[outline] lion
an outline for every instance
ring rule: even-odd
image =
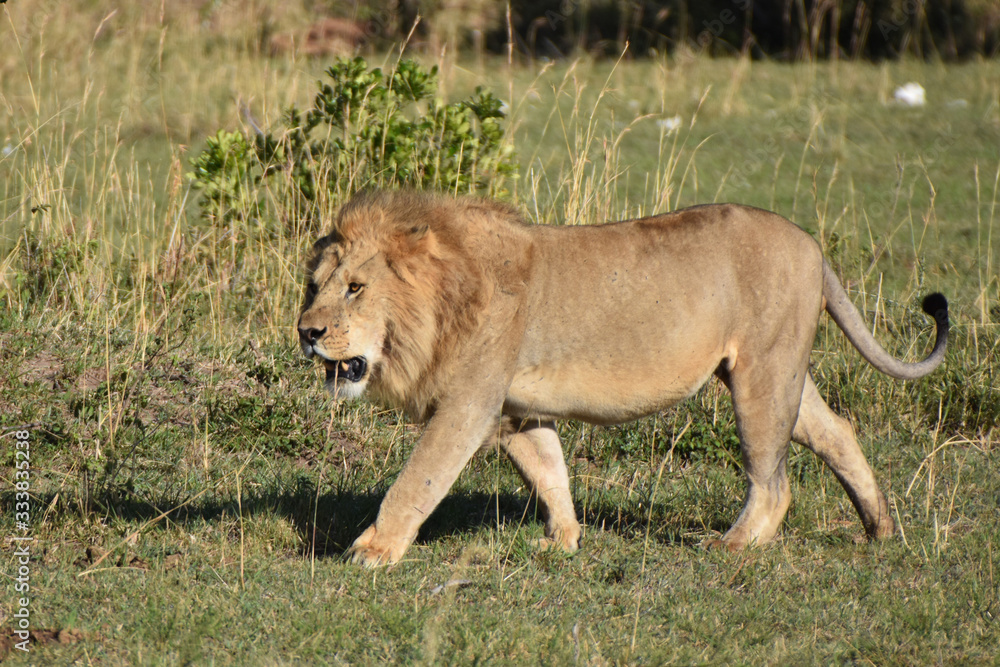
[[[828,465],[847,492],[871,540],[893,534],[896,525],[849,422],[829,409],[810,376],[809,359],[821,311],[826,310],[863,358],[881,372],[900,379],[919,379],[936,369],[945,357],[949,325],[947,300],[938,293],[925,298],[922,309],[936,320],[936,341],[923,361],[908,364],[891,356],[875,339],[811,236],[778,213],[732,204],[697,206],[657,216],[599,225],[567,226],[531,225],[512,207],[495,201],[399,191],[376,191],[358,194],[340,208],[329,234],[317,241],[307,267],[308,282],[297,326],[303,352],[326,366],[326,387],[339,399],[369,396],[427,424],[401,473],[386,494],[374,521],[346,552],[354,562],[370,567],[398,562],[473,455],[496,438],[541,505],[545,518],[545,545],[571,552],[579,548],[581,535],[555,421],[563,418],[610,426],[658,413],[691,396],[714,375],[731,391],[747,487],[746,502],[734,523],[715,545],[738,549],[774,538],[791,502],[787,463],[791,439],[809,448]]]

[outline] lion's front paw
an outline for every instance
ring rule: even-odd
[[[708,550],[719,550],[738,551],[745,547],[749,546],[747,543],[717,538],[708,538],[702,542],[702,547]]]
[[[399,561],[409,544],[410,541],[386,539],[377,530],[373,524],[359,536],[345,554],[352,563],[361,565],[367,568],[373,568],[393,564]]]
[[[579,526],[577,525],[572,527],[547,531],[549,533],[545,537],[538,540],[538,544],[539,548],[546,550],[550,549],[563,551],[568,554],[572,554],[578,550],[580,545],[581,533]]]

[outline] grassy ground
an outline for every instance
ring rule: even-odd
[[[334,405],[321,391],[320,371],[297,353],[293,332],[302,256],[312,239],[264,224],[220,229],[201,221],[185,175],[189,158],[218,127],[238,128],[237,98],[248,102],[262,121],[271,123],[288,103],[307,104],[325,63],[259,55],[253,5],[248,18],[226,4],[117,8],[111,2],[11,4],[0,12],[0,439],[0,531],[6,582],[0,600],[0,657],[17,638],[15,487],[15,428],[27,428],[31,460],[31,652],[7,657],[33,664],[542,663],[995,664],[1000,634],[1000,480],[996,445],[1000,246],[996,209],[1000,120],[1000,65],[993,61],[946,67],[932,63],[787,65],[679,57],[659,62],[578,62],[508,68],[504,61],[441,58],[443,92],[454,99],[483,84],[509,100],[511,134],[522,168],[509,197],[541,223],[588,223],[719,199],[776,209],[816,234],[888,349],[914,359],[926,352],[930,327],[917,306],[921,294],[940,289],[953,301],[954,338],[946,367],[921,382],[901,384],[874,373],[825,319],[817,338],[813,373],[832,405],[852,419],[900,524],[900,535],[875,545],[863,542],[860,523],[836,480],[808,453],[794,447],[790,463],[794,498],[782,535],[766,548],[734,554],[703,550],[700,542],[725,530],[739,511],[743,489],[727,395],[713,384],[677,411],[619,428],[562,425],[577,506],[585,526],[584,548],[570,559],[532,549],[542,527],[509,464],[495,453],[476,458],[400,566],[371,574],[341,562],[340,553],[368,523],[419,432],[396,414],[365,405]],[[891,102],[893,89],[910,80],[927,88],[928,105],[909,109]]]

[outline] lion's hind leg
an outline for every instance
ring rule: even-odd
[[[745,504],[736,520],[722,538],[721,545],[735,550],[746,546],[768,542],[776,535],[790,504],[791,494],[786,468],[792,430],[801,396],[802,378],[807,364],[803,353],[803,363],[790,365],[779,355],[769,355],[755,359],[744,353],[733,371],[719,371],[719,375],[731,391],[747,487]]]
[[[541,503],[546,516],[546,538],[542,545],[558,548],[568,552],[575,552],[579,547],[581,529],[576,517],[569,486],[569,478],[559,437],[552,422],[527,421],[520,424],[514,421],[500,444],[520,474]]]
[[[878,538],[890,535],[894,532],[894,522],[891,517],[886,499],[878,487],[875,477],[856,439],[853,428],[849,422],[832,411],[820,395],[811,378],[807,376],[798,416],[792,439],[806,446],[819,456],[830,468],[843,486],[860,516],[868,537]]]

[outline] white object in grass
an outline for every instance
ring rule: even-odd
[[[668,134],[673,132],[679,129],[683,120],[680,115],[675,115],[675,116],[658,120],[655,122],[660,129]]]
[[[925,105],[926,100],[924,88],[918,83],[911,82],[897,88],[894,93],[894,99],[898,102],[907,106],[921,106]]]

